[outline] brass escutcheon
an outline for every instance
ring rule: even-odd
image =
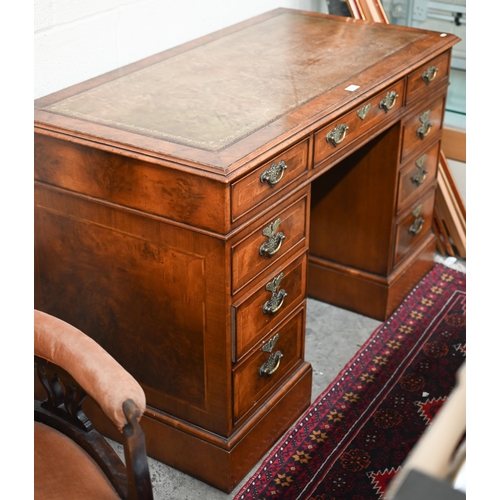
[[[265,352],[271,353],[273,351],[276,344],[279,339],[279,333],[276,333],[273,337],[263,344],[261,349],[264,353]]]
[[[327,133],[326,137],[326,141],[336,146],[342,142],[345,139],[347,131],[349,128],[344,122],[343,124],[335,126],[334,129]]]
[[[284,300],[287,295],[286,291],[282,289],[278,291],[280,284],[284,276],[284,272],[282,272],[274,277],[271,281],[266,284],[265,289],[271,293],[271,297],[263,306],[263,314],[274,314],[283,306]]]
[[[271,353],[267,361],[260,367],[259,372],[259,376],[267,375],[271,375],[276,372],[280,364],[281,359],[284,355],[279,350],[274,353],[272,353],[277,342],[279,338],[279,333],[276,333],[273,337],[263,344],[262,349],[261,347],[262,352]]]
[[[279,250],[285,237],[285,236],[282,232],[276,233],[278,227],[281,222],[281,218],[278,218],[262,231],[262,234],[268,238],[268,241],[262,243],[259,249],[259,254],[262,255],[272,256],[276,254]]]
[[[417,136],[421,139],[423,140],[429,133],[431,129],[432,125],[433,124],[429,121],[430,115],[430,110],[428,110],[420,116],[419,119],[422,125],[418,128],[417,132]]]
[[[393,108],[395,104],[398,97],[399,97],[396,91],[392,91],[388,92],[384,98],[380,101],[379,107],[385,111],[386,112]]]
[[[422,79],[428,84],[434,80],[437,74],[438,70],[439,69],[435,66],[431,66],[426,69],[422,75]]]
[[[425,221],[422,217],[419,217],[420,213],[422,209],[422,205],[420,205],[415,209],[413,210],[412,214],[415,218],[415,220],[409,229],[409,233],[414,236],[418,234],[421,230]]]
[[[276,164],[273,162],[270,168],[262,173],[260,180],[261,183],[267,182],[269,186],[273,187],[275,185],[279,183],[283,177],[285,171],[287,167],[285,161],[281,160]]]
[[[415,163],[415,164],[417,168],[417,172],[411,179],[413,183],[414,184],[418,187],[419,186],[425,181],[428,170],[423,166],[427,154],[423,154]]]
[[[357,115],[363,120],[365,119],[368,113],[371,108],[371,104],[369,103],[357,110]]]

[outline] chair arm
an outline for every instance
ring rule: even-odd
[[[123,409],[123,403],[129,399],[133,399],[139,410],[139,419],[145,411],[146,401],[144,391],[137,381],[108,353],[98,344],[84,333],[66,322],[41,311],[34,310],[34,354],[61,367],[71,375],[81,386],[101,407],[104,412],[121,431],[127,422]]]

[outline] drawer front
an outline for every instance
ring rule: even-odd
[[[368,100],[362,105],[327,125],[315,133],[314,142],[314,165],[318,164],[350,143],[364,132],[373,127],[387,116],[394,113],[403,106],[404,81],[400,81],[391,87],[378,94],[374,97]]]
[[[441,130],[444,110],[444,98],[443,98],[429,105],[421,108],[408,120],[403,125],[403,135],[402,160],[406,159],[415,149],[425,143],[430,143]]]
[[[432,89],[438,86],[443,81],[448,79],[449,75],[450,52],[446,52],[420,67],[409,75],[408,79],[407,94],[407,103],[409,103],[427,91],[432,92]]]
[[[409,254],[428,233],[431,229],[432,223],[434,204],[435,190],[431,189],[423,199],[413,204],[409,212],[400,219],[396,224],[396,235],[395,246],[394,265],[400,262],[405,255]]]
[[[308,141],[304,140],[278,155],[258,168],[254,169],[250,174],[232,184],[231,189],[231,200],[232,218],[233,222],[260,203],[282,189],[307,171],[308,145]]]
[[[238,360],[262,338],[263,333],[273,327],[298,305],[305,297],[307,260],[307,256],[304,252],[301,256],[291,262],[285,268],[275,267],[273,272],[266,275],[249,294],[233,305],[232,310],[232,321],[234,345],[234,361]]]
[[[241,363],[233,372],[234,410],[234,418],[235,422],[253,407],[257,406],[261,399],[279,383],[297,364],[303,357],[303,350],[305,322],[305,309],[303,305],[300,309],[272,330],[250,356]]]
[[[399,172],[398,187],[398,212],[402,210],[409,203],[416,198],[422,193],[426,191],[428,186],[436,179],[438,162],[439,158],[440,142],[437,142],[425,152],[411,159]]]
[[[266,217],[255,231],[232,247],[231,251],[232,273],[232,289],[234,294],[258,274],[278,261],[291,250],[301,246],[305,247],[308,222],[308,199],[306,195],[271,218]]]

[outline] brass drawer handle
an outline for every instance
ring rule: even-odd
[[[434,80],[437,74],[438,70],[439,69],[435,66],[431,66],[426,69],[422,75],[422,79],[428,84]]]
[[[279,350],[272,354],[272,352],[279,338],[279,333],[277,333],[268,341],[262,346],[261,351],[270,353],[268,360],[260,367],[259,372],[259,376],[267,375],[271,375],[276,372],[280,364],[281,359],[284,355]]]
[[[268,238],[268,241],[262,243],[259,249],[259,254],[262,255],[273,256],[278,252],[281,247],[282,243],[285,238],[284,232],[275,233],[281,221],[280,217],[277,220],[271,223],[268,227],[264,228],[262,234]]]
[[[272,353],[269,357],[267,361],[260,367],[259,372],[259,376],[267,375],[271,375],[276,372],[279,367],[281,359],[283,355],[280,350],[275,353]]]
[[[345,138],[349,128],[344,122],[343,124],[334,126],[334,129],[327,133],[326,137],[326,141],[336,146],[340,144]]]
[[[287,166],[285,161],[281,160],[278,164],[272,163],[271,167],[263,172],[260,178],[261,183],[267,182],[269,186],[273,187],[275,185],[279,183],[282,179],[284,175],[284,171],[286,170]]]
[[[267,301],[265,303],[263,307],[263,314],[274,314],[283,306],[284,300],[287,295],[286,291],[282,289],[278,291],[280,284],[284,276],[284,272],[282,272],[275,277],[269,282],[266,284],[265,289],[271,293],[271,298]]]
[[[379,107],[385,111],[386,112],[393,108],[395,104],[398,97],[399,97],[396,91],[392,91],[388,92],[386,96],[380,101]]]
[[[420,213],[422,209],[422,205],[419,205],[412,213],[412,214],[415,218],[415,220],[409,229],[409,233],[413,236],[416,236],[421,230],[425,221],[422,217],[419,217]]]
[[[421,230],[425,221],[424,219],[419,217],[420,218],[415,219],[414,223],[410,226],[409,231],[410,235],[416,236]]]
[[[426,178],[428,171],[423,165],[426,157],[424,153],[415,163],[415,164],[417,168],[417,172],[411,179],[413,183],[414,184],[418,187],[422,185]]]
[[[420,116],[419,119],[422,125],[418,128],[417,133],[418,137],[423,140],[429,133],[431,129],[432,125],[433,124],[429,121],[430,115],[430,110],[428,110]]]

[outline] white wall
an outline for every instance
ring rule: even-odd
[[[284,7],[328,13],[326,0],[251,0],[240,2],[232,0],[34,0],[34,98],[40,97],[156,53],[231,25],[267,11],[280,7]]]

